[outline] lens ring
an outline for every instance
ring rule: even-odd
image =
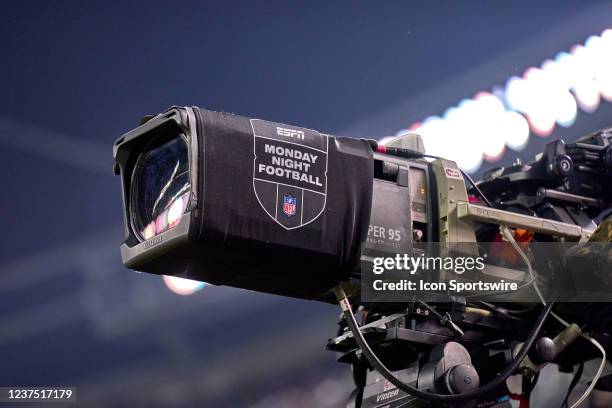
[[[191,191],[188,141],[185,135],[181,133],[168,137],[156,137],[143,148],[133,167],[130,184],[130,193],[129,216],[132,229],[137,238],[141,241],[149,239],[176,226],[188,207]]]

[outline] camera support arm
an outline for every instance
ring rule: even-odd
[[[555,303],[551,302],[543,308],[535,323],[533,328],[523,345],[515,357],[505,370],[484,386],[464,392],[464,393],[451,395],[430,393],[419,389],[404,383],[395,376],[391,372],[372,351],[359,329],[358,324],[353,314],[351,305],[346,294],[341,286],[337,286],[334,290],[337,300],[343,312],[344,317],[358,345],[370,364],[387,380],[401,390],[414,396],[430,401],[435,401],[445,403],[455,403],[474,399],[493,391],[505,381],[518,368],[537,339],[554,304]]]
[[[531,231],[548,235],[564,237],[576,239],[588,239],[594,231],[577,225],[526,215],[465,202],[457,202],[457,214],[458,218],[502,225],[513,228],[524,228]]]

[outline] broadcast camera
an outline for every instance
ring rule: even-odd
[[[158,274],[170,275],[281,295],[340,304],[343,314],[336,337],[329,340],[327,348],[338,353],[340,361],[351,365],[356,388],[347,407],[510,407],[510,398],[528,398],[544,365],[553,362],[568,372],[601,354],[602,362],[595,378],[576,407],[596,385],[602,375],[610,323],[612,295],[610,284],[612,227],[612,129],[603,130],[569,143],[554,141],[532,162],[488,171],[477,184],[452,161],[426,155],[420,136],[407,134],[381,146],[376,141],[327,135],[310,129],[201,109],[175,107],[155,116],[145,117],[137,128],[120,137],[114,144],[115,173],[121,176],[124,208],[125,239],[121,247],[123,262],[130,269]],[[476,257],[484,266],[472,274],[454,273],[441,264],[417,276],[442,285],[440,290],[377,292],[372,289],[376,284],[407,282],[404,272],[378,277],[371,267],[385,255]],[[513,293],[454,292],[443,284],[498,281],[515,283]],[[522,389],[510,391],[505,380],[516,373],[522,377]]]

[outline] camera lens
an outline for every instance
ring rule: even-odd
[[[189,175],[189,166],[187,141],[183,134],[170,138],[158,138],[149,144],[138,158],[132,174],[131,189],[130,215],[133,227],[140,238],[146,240],[171,228],[177,224],[188,206],[191,187]]]

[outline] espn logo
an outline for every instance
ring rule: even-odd
[[[286,128],[278,127],[276,128],[278,136],[284,136],[304,140],[304,133],[305,132]]]

